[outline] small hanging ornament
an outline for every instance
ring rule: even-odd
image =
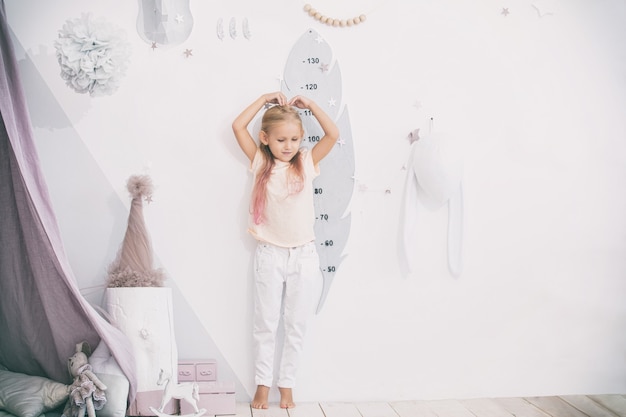
[[[244,17],[242,23],[242,32],[245,39],[250,40],[252,36],[250,29],[248,18]]]
[[[236,19],[237,18],[233,17],[230,19],[229,26],[229,32],[230,36],[232,39],[236,39],[237,38]]]
[[[308,14],[316,20],[327,25],[335,27],[348,27],[356,25],[365,22],[366,18],[366,14],[361,14],[357,16],[350,19],[337,19],[323,15],[309,4],[305,4],[304,9]]]
[[[224,34],[223,19],[221,18],[219,18],[217,22],[216,33],[219,40],[223,40],[224,38]]]

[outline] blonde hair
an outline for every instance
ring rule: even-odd
[[[257,175],[252,194],[251,210],[255,224],[261,224],[264,220],[264,214],[267,198],[267,184],[271,175],[275,162],[275,158],[268,145],[261,143],[259,145],[263,159],[262,165]],[[288,121],[292,121],[298,124],[303,133],[302,121],[298,112],[295,108],[287,105],[282,106],[278,105],[270,108],[265,112],[262,118],[261,131],[268,135],[274,125]],[[287,186],[290,195],[298,193],[303,190],[304,182],[304,175],[301,157],[301,150],[299,150],[290,161],[290,166],[288,172],[288,182]]]

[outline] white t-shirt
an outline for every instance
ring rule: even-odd
[[[308,149],[301,149],[301,155],[303,164],[304,188],[298,193],[289,195],[287,174],[290,164],[276,159],[270,178],[267,184],[267,197],[263,223],[255,225],[253,215],[249,215],[249,232],[258,240],[282,247],[296,247],[315,240],[314,227],[315,217],[312,180],[319,175],[319,166],[314,166],[311,153]],[[254,182],[263,162],[263,156],[260,150],[257,150],[250,169],[254,176]]]

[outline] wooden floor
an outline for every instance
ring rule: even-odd
[[[289,410],[281,410],[277,404],[272,404],[268,410],[252,410],[247,403],[238,403],[236,417],[614,417],[618,416],[626,417],[626,395],[611,394],[609,395],[589,395],[511,398],[422,401],[378,402],[348,403],[300,403],[296,408]]]

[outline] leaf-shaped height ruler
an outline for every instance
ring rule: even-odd
[[[292,48],[286,64],[281,88],[288,97],[302,95],[311,98],[334,120],[340,132],[340,137],[334,148],[320,163],[320,174],[314,181],[314,200],[316,217],[315,228],[317,248],[320,259],[320,267],[323,277],[323,288],[317,308],[317,313],[321,311],[335,275],[344,256],[343,252],[349,236],[351,218],[348,209],[354,187],[354,152],[349,117],[347,107],[342,106],[342,93],[341,74],[338,63],[332,61],[332,52],[329,46],[317,32],[309,28],[300,38]],[[303,146],[311,148],[323,135],[323,131],[314,116],[307,110],[300,110],[305,130]]]

